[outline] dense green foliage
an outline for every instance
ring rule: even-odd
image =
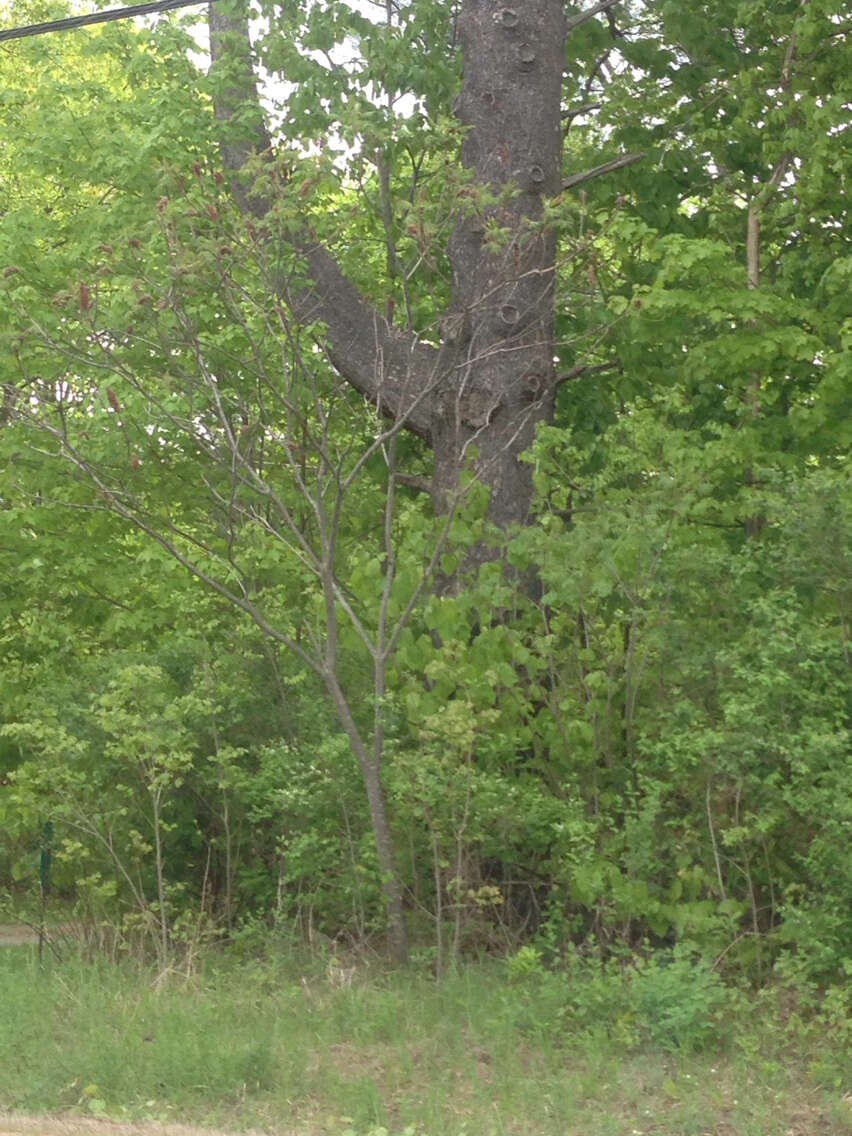
[[[837,988],[852,967],[850,704],[852,493],[846,461],[850,416],[849,41],[828,3],[643,4],[614,47],[605,21],[583,24],[575,104],[598,94],[589,60],[610,53],[601,118],[569,120],[569,158],[584,169],[616,142],[646,152],[644,161],[551,202],[548,218],[563,242],[557,349],[567,368],[581,355],[601,365],[562,387],[556,421],[534,446],[537,523],[502,536],[506,557],[465,578],[465,549],[482,535],[484,504],[476,488],[446,524],[394,470],[422,474],[428,457],[417,438],[376,445],[376,417],[312,351],[317,328],[289,324],[269,298],[269,278],[303,271],[281,237],[306,208],[354,278],[379,302],[390,296],[427,337],[448,283],[441,247],[465,187],[450,110],[458,68],[447,5],[416,1],[390,30],[339,5],[281,5],[260,46],[266,65],[300,84],[287,101],[287,143],[260,176],[279,180],[280,208],[256,231],[235,215],[217,163],[206,81],[192,65],[179,19],[21,42],[0,55],[4,132],[0,153],[0,370],[5,398],[0,431],[0,876],[19,898],[34,894],[43,823],[54,822],[54,895],[159,952],[262,926],[350,943],[381,940],[381,882],[352,737],[320,674],[333,648],[334,675],[359,737],[382,749],[394,848],[417,949],[442,972],[463,953],[528,950],[535,967],[586,953],[643,960],[657,947],[706,960],[692,997],[715,998],[712,966],[759,980],[775,969],[802,990]],[[349,73],[318,61],[348,37],[359,62]],[[423,43],[450,45],[418,69],[406,63]],[[381,91],[411,95],[416,112],[381,104]],[[639,998],[656,999],[652,962]],[[460,588],[432,586],[460,571]]]

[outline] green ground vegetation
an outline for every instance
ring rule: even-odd
[[[331,956],[295,961],[278,943],[264,958],[208,956],[190,974],[176,966],[168,975],[130,961],[83,960],[71,950],[38,966],[33,948],[7,948],[0,956],[0,1100],[18,1111],[60,1111],[129,1120],[183,1120],[236,1129],[251,1127],[301,1136],[581,1136],[699,1136],[765,1136],[769,1133],[836,1136],[852,1130],[852,1111],[841,1087],[849,1072],[849,1025],[775,989],[756,993],[726,989],[712,969],[684,958],[606,966],[586,959],[549,971],[530,950],[504,961],[465,965],[439,982],[421,966],[390,973],[374,963]]]

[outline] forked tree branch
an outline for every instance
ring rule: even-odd
[[[371,302],[352,284],[326,249],[314,239],[307,224],[290,239],[293,246],[304,258],[312,283],[297,293],[284,296],[300,323],[321,323],[327,328],[324,344],[329,360],[341,375],[371,403],[413,432],[429,440],[431,416],[428,393],[435,378],[438,350],[422,342],[416,334],[392,327]],[[243,214],[259,219],[266,216],[274,202],[255,190],[245,170],[253,154],[269,151],[270,142],[258,96],[252,60],[246,0],[219,0],[208,5],[212,69],[215,76],[214,111],[220,126],[220,151],[238,208]]]

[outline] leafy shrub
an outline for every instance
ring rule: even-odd
[[[725,1005],[727,993],[717,972],[704,960],[676,957],[671,960],[652,958],[634,971],[630,985],[640,1031],[648,1041],[665,1049],[701,1049],[718,1040],[721,1011]]]
[[[539,952],[525,946],[507,961],[507,969],[515,984],[506,995],[508,1009],[513,1025],[529,1035],[549,1035],[554,1042],[564,1044],[612,1041],[620,1047],[635,1048],[646,1043],[671,1051],[703,1049],[719,1040],[721,1015],[729,995],[719,975],[704,960],[666,954],[638,960],[625,968],[614,959],[604,964],[574,957],[565,968],[557,971],[544,970]]]

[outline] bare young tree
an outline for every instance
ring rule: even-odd
[[[181,283],[187,261],[197,251],[180,235],[166,210],[160,216],[169,254],[168,304],[144,306],[143,321],[124,342],[113,329],[100,327],[96,307],[87,301],[75,324],[64,323],[62,339],[30,317],[32,327],[52,365],[51,379],[30,379],[28,399],[19,401],[17,416],[34,427],[32,448],[72,466],[97,492],[97,502],[82,506],[108,509],[135,525],[214,591],[247,614],[268,637],[286,647],[322,681],[362,775],[387,909],[390,953],[398,962],[408,957],[402,891],[396,868],[380,771],[385,750],[387,673],[404,629],[435,579],[447,542],[453,508],[436,523],[414,566],[402,582],[396,569],[399,543],[397,438],[408,417],[364,416],[362,403],[317,352],[312,338],[290,315],[302,302],[277,266],[274,285],[284,303],[267,307],[270,284],[263,244],[235,224],[231,243],[243,242],[231,272],[219,262],[199,290],[219,325],[237,336],[233,358],[199,329],[198,314]],[[372,491],[382,527],[369,552],[382,558],[373,594],[365,600],[342,583],[352,558],[354,499]],[[342,676],[346,636],[369,661],[371,680],[349,685]],[[288,565],[290,587],[262,567],[270,559]],[[162,290],[163,280],[140,276],[133,281],[137,289]],[[364,472],[377,460],[384,471],[379,481]],[[300,612],[290,610],[294,594],[306,604]],[[413,396],[409,413],[416,415],[420,398]],[[367,692],[368,707],[353,703]],[[428,398],[434,379],[420,393]]]

